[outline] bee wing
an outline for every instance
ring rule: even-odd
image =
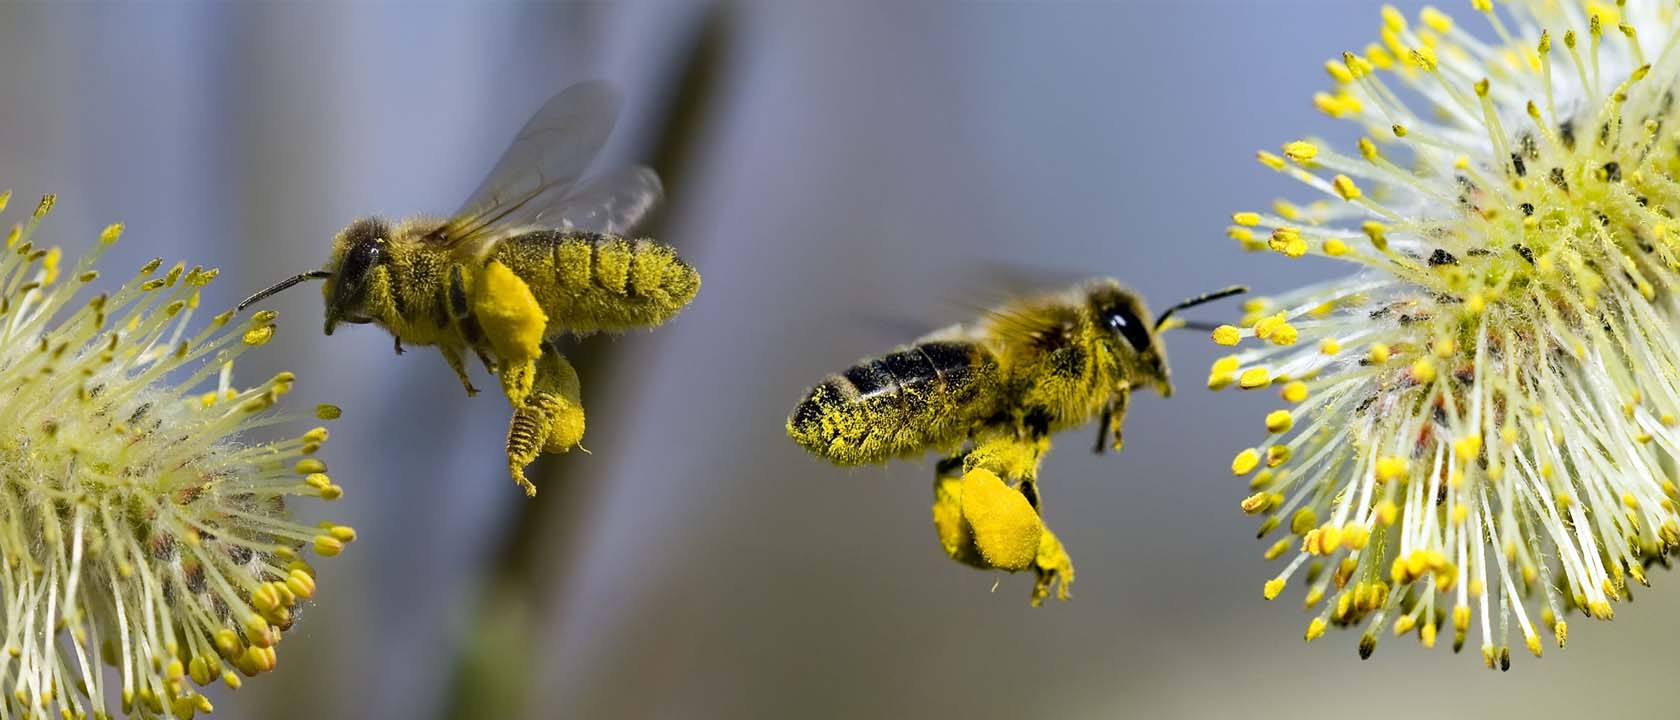
[[[557,207],[571,207],[566,201],[573,195],[580,178],[606,142],[617,119],[621,102],[615,89],[601,81],[589,81],[571,86],[549,99],[526,124],[480,186],[454,216],[439,230],[440,238],[460,255],[485,256],[502,234],[492,231],[498,226],[542,222]]]
[[[593,178],[557,203],[550,211],[544,222],[560,228],[624,235],[641,222],[661,201],[663,194],[661,180],[652,169],[640,165],[615,170]]]

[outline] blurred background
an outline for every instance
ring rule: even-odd
[[[1670,608],[1680,579],[1663,575],[1612,623],[1575,621],[1568,651],[1520,657],[1507,675],[1483,671],[1479,658],[1385,637],[1371,661],[1358,662],[1351,631],[1304,645],[1300,589],[1267,604],[1260,586],[1276,572],[1237,506],[1247,487],[1228,473],[1230,455],[1256,438],[1273,395],[1210,395],[1200,383],[1216,348],[1193,332],[1169,338],[1180,394],[1134,400],[1122,455],[1092,456],[1087,432],[1064,438],[1042,471],[1047,517],[1079,568],[1072,602],[1028,608],[1029,578],[975,572],[943,557],[929,520],[932,459],[846,472],[808,457],[783,435],[785,413],[821,376],[962,315],[960,302],[996,295],[983,268],[1013,262],[1053,275],[1114,274],[1160,305],[1236,281],[1275,291],[1340,269],[1241,253],[1222,234],[1230,213],[1304,190],[1254,163],[1252,153],[1310,133],[1347,140],[1352,132],[1311,109],[1325,59],[1375,38],[1376,2],[753,3],[109,5],[5,5],[0,19],[0,185],[62,196],[44,237],[79,251],[110,221],[129,225],[112,265],[136,265],[154,254],[223,268],[207,299],[222,307],[273,280],[323,263],[331,235],[360,214],[448,213],[473,189],[528,115],[555,91],[584,78],[608,78],[623,90],[627,105],[603,163],[652,163],[667,181],[667,211],[645,230],[678,247],[705,277],[696,303],[659,331],[575,343],[589,417],[588,448],[532,468],[542,495],[528,502],[507,479],[501,450],[508,408],[491,393],[468,400],[434,351],[393,356],[389,336],[369,326],[322,337],[315,288],[279,295],[282,340],[240,367],[247,380],[287,368],[301,375],[296,403],[335,402],[347,409],[324,453],[347,498],[300,512],[356,525],[362,539],[340,558],[319,563],[321,593],[282,645],[279,670],[235,692],[212,690],[219,718],[892,717],[1310,717],[1353,710],[1371,718],[1667,714],[1680,621]],[[1236,311],[1226,304],[1194,313],[1214,320]]]

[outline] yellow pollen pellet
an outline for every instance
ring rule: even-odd
[[[1277,410],[1268,414],[1265,421],[1266,427],[1269,432],[1279,434],[1286,432],[1293,426],[1293,418],[1289,410]]]
[[[1303,140],[1286,143],[1282,149],[1285,156],[1294,161],[1301,164],[1307,164],[1314,160],[1319,152],[1317,146],[1310,142]]]
[[[1237,327],[1229,325],[1221,325],[1212,332],[1212,340],[1217,344],[1225,346],[1234,346],[1239,343],[1241,336],[1240,331]]]
[[[1231,469],[1235,476],[1243,476],[1254,470],[1259,465],[1260,459],[1258,450],[1249,447],[1236,455],[1232,462]]]
[[[1265,387],[1269,385],[1271,380],[1269,372],[1266,368],[1260,367],[1256,367],[1243,371],[1239,377],[1239,386],[1244,389],[1256,389]]]

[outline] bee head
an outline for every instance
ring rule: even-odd
[[[1139,297],[1110,279],[1089,289],[1087,301],[1099,334],[1120,366],[1116,370],[1132,380],[1132,386],[1146,385],[1155,388],[1162,396],[1171,396],[1172,389],[1164,348],[1147,309]]]
[[[389,240],[390,230],[386,222],[377,218],[363,218],[353,223],[335,238],[330,280],[323,288],[326,310],[324,333],[331,336],[337,323],[366,324],[380,319],[376,301],[379,287],[388,287]]]

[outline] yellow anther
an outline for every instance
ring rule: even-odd
[[[1426,385],[1432,383],[1437,375],[1433,361],[1427,355],[1414,360],[1410,367],[1410,373],[1413,380],[1418,383]]]
[[[1266,387],[1270,384],[1271,379],[1268,369],[1261,367],[1255,367],[1242,372],[1238,380],[1239,386],[1244,389],[1254,389]]]
[[[1322,354],[1329,356],[1333,356],[1341,353],[1341,346],[1339,342],[1333,338],[1325,338],[1320,343],[1319,347]]]
[[[1426,72],[1433,72],[1437,70],[1439,62],[1436,53],[1433,49],[1426,46],[1422,46],[1413,49],[1409,55],[1414,64]]]
[[[342,551],[344,546],[342,541],[329,535],[316,535],[313,540],[313,546],[316,553],[323,557],[333,557],[339,555]]]
[[[1241,336],[1240,331],[1237,327],[1229,325],[1219,325],[1212,333],[1212,340],[1217,344],[1225,346],[1234,346],[1238,344]]]
[[[264,326],[255,327],[244,333],[242,340],[246,345],[255,346],[260,346],[268,342],[273,337],[275,330],[274,325],[262,325]]]
[[[1303,164],[1311,163],[1317,156],[1319,152],[1318,147],[1309,141],[1299,140],[1285,144],[1282,149],[1285,156],[1296,163]]]
[[[1367,354],[1367,359],[1373,364],[1381,364],[1387,362],[1390,357],[1390,349],[1388,345],[1383,343],[1373,343],[1370,347]]]
[[[1280,577],[1270,580],[1265,584],[1263,592],[1264,598],[1267,600],[1275,599],[1281,593],[1284,588],[1286,583],[1285,579]]]
[[[1437,32],[1444,34],[1448,33],[1452,30],[1453,22],[1451,17],[1433,6],[1425,6],[1420,13],[1420,21]]]
[[[1350,82],[1355,78],[1345,62],[1332,59],[1325,62],[1325,69],[1335,82],[1339,84],[1345,84]]]
[[[1378,482],[1386,483],[1401,478],[1407,473],[1408,463],[1406,459],[1395,456],[1383,456],[1376,461],[1375,468],[1375,475]]]
[[[1364,549],[1368,543],[1370,536],[1370,530],[1362,525],[1350,524],[1342,528],[1341,540],[1344,547],[1351,551],[1358,551]]]
[[[1287,164],[1284,158],[1274,153],[1262,150],[1256,153],[1256,157],[1259,162],[1267,167],[1276,171],[1280,171],[1286,168]]]
[[[1339,174],[1334,177],[1332,182],[1333,188],[1344,200],[1352,201],[1362,197],[1363,193],[1354,181],[1346,175]]]
[[[1235,476],[1243,476],[1254,470],[1259,465],[1260,459],[1258,450],[1249,447],[1236,455],[1231,464],[1231,470]]]
[[[1298,229],[1289,227],[1280,227],[1273,231],[1268,242],[1270,249],[1290,257],[1299,257],[1305,254],[1308,248],[1305,240]]]
[[[1309,642],[1323,636],[1327,627],[1327,621],[1323,617],[1315,618],[1310,622],[1305,634],[1305,640]]]
[[[299,475],[308,475],[316,473],[325,473],[327,470],[326,466],[321,460],[314,458],[304,458],[297,461],[294,466],[294,472]]]
[[[1299,403],[1305,400],[1308,395],[1308,389],[1306,384],[1301,381],[1291,381],[1282,389],[1281,396],[1285,401],[1293,403]]]
[[[1237,212],[1232,215],[1232,221],[1236,224],[1242,226],[1255,226],[1259,224],[1261,220],[1259,213],[1249,212]]]
[[[1309,507],[1304,507],[1297,510],[1292,517],[1290,523],[1290,531],[1295,534],[1302,535],[1317,527],[1318,523],[1315,511]]]
[[[1280,434],[1286,432],[1292,428],[1293,424],[1293,418],[1289,410],[1277,410],[1268,414],[1265,421],[1266,427],[1270,433]]]
[[[1272,343],[1279,346],[1292,346],[1298,341],[1299,335],[1298,329],[1289,323],[1285,322],[1278,325],[1273,331],[1268,339]]]

